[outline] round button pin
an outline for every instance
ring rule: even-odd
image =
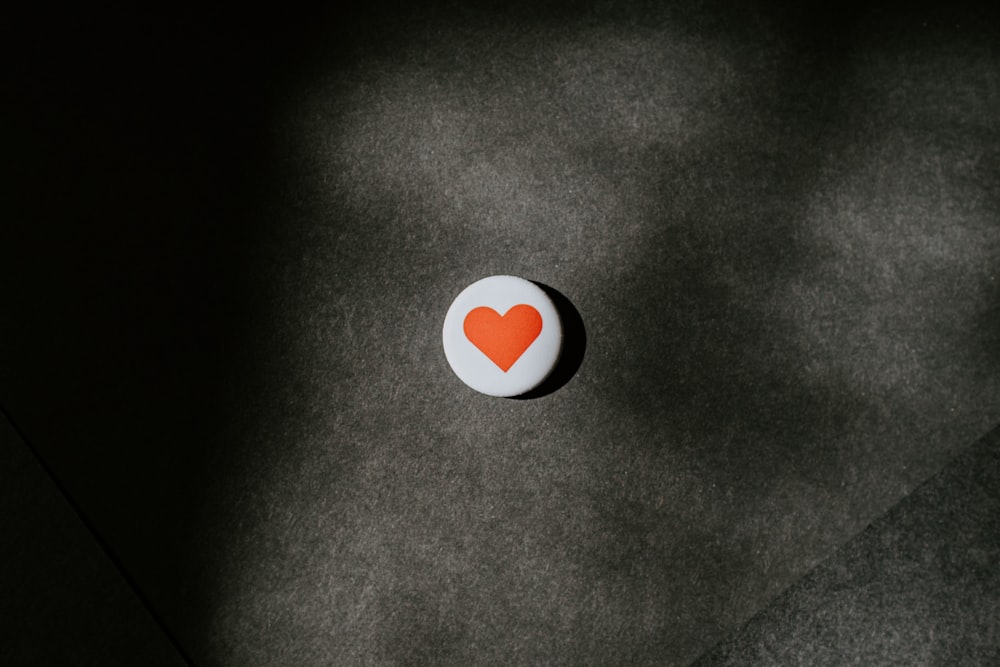
[[[554,369],[559,358],[562,345],[562,327],[556,307],[546,293],[534,283],[518,277],[502,275],[485,278],[470,285],[455,298],[446,315],[443,330],[443,344],[446,358],[455,374],[466,384],[477,391],[492,396],[507,397],[518,396],[538,387]]]

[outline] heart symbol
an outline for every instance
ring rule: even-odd
[[[512,307],[502,316],[490,307],[478,307],[469,312],[465,318],[463,327],[466,337],[495,364],[505,373],[509,370],[541,333],[543,323],[541,315],[535,308],[526,304],[520,304]]]

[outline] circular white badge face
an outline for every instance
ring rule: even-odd
[[[537,387],[553,370],[559,357],[562,344],[562,327],[554,304],[540,287],[526,280],[512,276],[492,276],[473,283],[458,295],[447,312],[443,329],[443,344],[446,357],[455,374],[466,384],[477,391],[493,396],[510,397],[525,393]]]

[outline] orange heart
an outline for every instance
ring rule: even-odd
[[[509,370],[541,333],[543,323],[541,315],[535,308],[526,304],[520,304],[512,307],[502,316],[490,307],[477,307],[468,313],[464,321],[464,333],[469,340],[505,373]]]

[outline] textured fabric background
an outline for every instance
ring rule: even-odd
[[[997,617],[1000,612],[1000,518],[1000,430],[996,430],[952,463],[772,603],[732,637],[695,663],[699,665],[795,664],[868,664],[991,665],[1000,660]]]
[[[780,2],[372,6],[256,15],[206,11],[14,17],[5,28],[12,48],[5,220],[0,266],[4,295],[0,348],[0,403],[194,662],[204,665],[433,664],[686,664],[698,658],[1000,422],[1000,64],[997,17],[975,4],[786,6]],[[451,299],[469,282],[507,272],[549,285],[570,299],[584,322],[587,352],[576,375],[561,390],[533,400],[495,400],[471,392],[450,373],[440,347],[440,326]]]

